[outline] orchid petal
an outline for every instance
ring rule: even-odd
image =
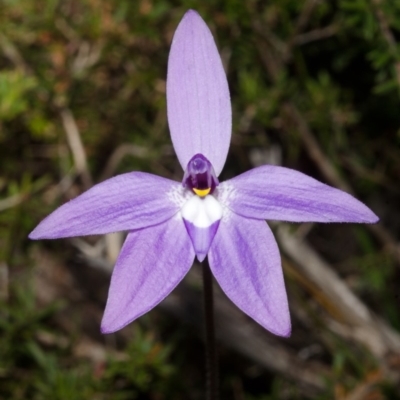
[[[168,119],[173,145],[182,168],[185,170],[190,159],[197,153],[203,154],[213,165],[216,175],[219,175],[223,167],[227,156],[231,135],[231,108],[229,90],[226,77],[219,54],[210,30],[197,12],[190,10],[185,15],[178,26],[173,39],[169,56],[167,80],[167,103]]]
[[[198,261],[201,262],[206,258],[208,252],[215,235],[218,229],[220,221],[214,223],[208,227],[204,228],[199,228],[184,219],[185,226],[192,242]]]
[[[264,221],[252,220],[241,217],[228,210],[221,223],[210,249],[209,256],[209,261],[212,272],[225,294],[244,312],[269,331],[279,336],[289,336],[291,331],[290,317],[279,252],[277,244],[269,227]]]
[[[300,172],[282,167],[266,165],[253,169],[219,185],[217,198],[226,206],[236,213],[245,217],[259,219],[279,220],[293,222],[342,222],[373,223],[378,221],[378,217],[366,206],[349,194],[320,182]]]
[[[102,322],[101,329],[103,333],[109,333],[117,331],[153,308],[159,303],[173,290],[186,274],[192,265],[194,258],[194,251],[181,218],[175,217],[165,223],[129,233],[113,271],[106,307]]]
[[[135,172],[117,176],[96,185],[76,198],[64,204],[42,221],[29,236],[32,239],[49,239],[107,233],[118,231],[138,229],[161,223],[169,219],[178,212],[184,201],[183,188],[179,183],[147,173]]]
[[[198,259],[201,263],[205,258],[211,245],[213,239],[218,229],[222,214],[222,208],[218,201],[211,195],[204,198],[194,196],[187,201],[181,210],[181,214]]]

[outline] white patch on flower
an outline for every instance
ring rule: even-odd
[[[223,182],[219,184],[219,186],[215,189],[214,194],[217,199],[222,207],[223,213],[222,218],[222,222],[226,223],[230,218],[232,212],[229,207],[231,201],[236,195],[236,191],[235,186],[228,182]]]
[[[222,218],[222,207],[220,203],[216,200],[214,196],[209,195],[201,199],[199,196],[194,196],[187,201],[184,205],[181,210],[181,215],[186,221],[190,222],[198,228],[207,228],[217,221]]]
[[[227,181],[228,182],[223,182],[219,184],[220,185],[216,187],[214,194],[217,199],[223,206],[228,207],[230,202],[235,196],[235,192],[236,190],[234,186]]]
[[[178,186],[175,186],[169,190],[166,194],[169,200],[173,202],[175,204],[180,208],[182,208],[185,203],[191,198],[196,195],[193,195],[195,194],[181,185]]]

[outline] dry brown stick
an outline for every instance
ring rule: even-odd
[[[284,63],[286,63],[292,58],[293,52],[293,48],[296,43],[296,38],[304,29],[307,25],[310,19],[315,8],[320,1],[321,0],[309,0],[305,2],[301,12],[295,24],[293,33],[291,37],[288,41],[286,46],[286,50],[283,59]]]
[[[3,199],[0,199],[0,212],[4,211],[17,206],[22,203],[26,200],[32,195],[41,191],[47,187],[48,185],[46,181],[42,181],[38,181],[33,183],[32,187],[28,190],[22,190],[21,192]]]
[[[32,71],[28,64],[27,64],[14,44],[4,35],[0,33],[0,47],[6,57],[14,64],[16,68],[22,71],[28,75],[33,75]]]
[[[323,28],[309,31],[302,34],[299,34],[293,39],[294,45],[299,46],[307,44],[316,41],[328,38],[333,36],[337,33],[338,29],[336,25],[330,25]]]
[[[86,154],[76,122],[71,110],[65,108],[60,111],[60,115],[66,135],[68,143],[72,153],[74,161],[76,172],[81,175],[83,184],[86,189],[90,188],[93,183],[90,173],[87,166],[87,161]]]
[[[335,319],[340,315],[340,321],[336,321],[331,318],[327,318],[328,325],[340,335],[346,338],[350,338],[364,344],[376,356],[381,360],[389,352],[400,353],[400,335],[384,322],[376,318],[367,307],[348,287],[325,261],[308,245],[291,234],[286,226],[280,225],[277,231],[277,237],[281,247],[290,258],[295,261],[297,265],[305,276],[319,288],[335,308]]]
[[[383,382],[384,378],[381,373],[378,371],[368,375],[367,379],[360,384],[354,389],[349,393],[345,396],[344,400],[355,400],[376,399],[381,399],[381,390],[377,389],[377,386]]]
[[[304,30],[308,23],[316,6],[320,3],[321,3],[321,0],[309,0],[305,2],[301,12],[295,24],[295,28],[293,33],[293,37],[294,37]]]
[[[291,37],[285,42],[279,39],[266,25],[261,23],[258,21],[253,21],[253,30],[256,32],[268,42],[280,56],[283,63],[286,64],[292,59],[294,47],[318,40],[324,39],[334,35],[337,31],[337,27],[333,25],[303,33],[302,32],[307,25],[315,8],[320,2],[320,0],[309,0],[305,2],[301,12],[295,24]],[[275,75],[280,70],[276,70],[273,75]],[[277,68],[279,63],[275,64]]]
[[[0,262],[0,300],[3,301],[7,301],[9,296],[9,270],[8,265],[4,262]]]
[[[393,53],[397,52],[396,45],[397,47],[396,41],[390,29],[389,23],[383,11],[381,6],[382,2],[382,0],[373,0],[372,2],[375,6],[374,8],[378,21],[381,31],[390,49]]]
[[[19,193],[0,200],[0,212],[16,206],[23,202],[23,201],[26,197],[26,194],[23,193]]]
[[[106,165],[101,173],[99,181],[102,181],[111,177],[114,173],[120,163],[125,156],[130,155],[140,158],[146,158],[149,153],[148,149],[144,147],[132,144],[125,143],[117,147],[109,158]]]
[[[92,186],[93,182],[87,166],[86,154],[82,143],[80,134],[74,117],[72,113],[68,108],[62,107],[60,113],[60,115],[62,122],[73,157],[76,170],[82,177],[82,180],[85,190]],[[24,71],[27,75],[34,76],[33,72],[23,58],[15,45],[4,35],[0,35],[0,47],[7,58],[18,68]],[[56,107],[59,108],[61,102],[57,98],[54,102]]]
[[[397,182],[396,182],[385,175],[384,171],[380,170],[376,170],[366,167],[360,163],[359,163],[357,159],[348,155],[341,155],[340,158],[340,162],[357,177],[364,179],[368,179],[373,182],[390,190],[395,194],[400,195],[400,188],[397,187]]]
[[[337,187],[347,192],[352,192],[350,185],[341,178],[334,167],[329,161],[328,157],[323,152],[311,131],[306,121],[297,108],[292,102],[286,102],[283,107],[282,111],[286,121],[290,122],[296,126],[302,140],[311,159],[315,162],[326,179]]]

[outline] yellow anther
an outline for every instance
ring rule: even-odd
[[[211,188],[203,189],[202,190],[200,189],[193,188],[193,190],[199,197],[203,197],[207,196],[210,192]]]

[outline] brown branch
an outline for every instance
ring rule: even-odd
[[[334,318],[326,318],[327,325],[342,337],[351,339],[363,344],[378,358],[382,360],[388,352],[400,353],[400,335],[384,322],[376,319],[368,308],[348,287],[325,261],[308,245],[294,236],[284,225],[280,225],[277,231],[277,237],[282,249],[291,259],[295,261],[303,276],[307,277],[306,289],[312,292],[316,290],[320,291],[315,297]],[[330,304],[327,310],[326,304]]]
[[[27,195],[23,193],[20,193],[13,195],[4,199],[0,199],[0,212],[1,212],[10,208],[12,208],[20,204],[26,199]]]
[[[293,37],[294,37],[304,30],[308,23],[316,6],[322,1],[320,0],[307,0],[304,4],[304,5],[298,19],[297,20],[295,24],[294,32],[293,33]]]
[[[74,161],[76,172],[81,175],[83,184],[86,189],[90,188],[93,184],[91,176],[89,170],[88,170],[86,154],[76,122],[71,110],[65,108],[60,111],[60,115],[66,135],[68,143],[72,153]]]
[[[149,153],[148,149],[144,147],[132,144],[125,143],[117,147],[109,158],[106,165],[101,173],[99,181],[102,181],[111,177],[114,173],[118,166],[121,162],[123,158],[129,155],[142,159],[148,157]]]
[[[0,47],[6,57],[14,64],[16,68],[22,71],[28,75],[34,75],[30,67],[25,61],[21,55],[17,47],[4,35],[0,33]]]
[[[295,36],[293,40],[294,45],[300,46],[303,45],[316,41],[325,39],[334,36],[338,31],[338,29],[336,25],[332,25],[319,29],[311,30],[311,31]]]
[[[3,301],[7,301],[9,296],[9,270],[8,265],[4,262],[0,262],[0,300]]]
[[[296,43],[296,38],[304,29],[307,25],[310,19],[315,8],[320,1],[321,0],[307,0],[304,5],[300,14],[295,24],[294,30],[290,39],[288,40],[285,54],[282,61],[286,64],[292,58],[293,52],[293,48]]]
[[[396,41],[390,29],[390,25],[382,9],[382,0],[372,0],[372,4],[374,5],[374,9],[379,25],[381,32],[385,39],[388,45],[390,50],[392,51],[393,55],[397,55],[397,46]]]
[[[86,155],[79,131],[74,117],[71,111],[67,108],[61,106],[63,102],[58,98],[56,98],[53,103],[57,108],[61,108],[60,115],[64,129],[66,133],[67,139],[69,145],[73,156],[76,172],[81,175],[83,184],[86,189],[90,188],[93,184],[92,178],[88,169],[87,164]],[[25,61],[17,48],[6,36],[0,34],[0,46],[5,56],[18,68],[24,71],[28,76],[34,76],[34,73]]]

